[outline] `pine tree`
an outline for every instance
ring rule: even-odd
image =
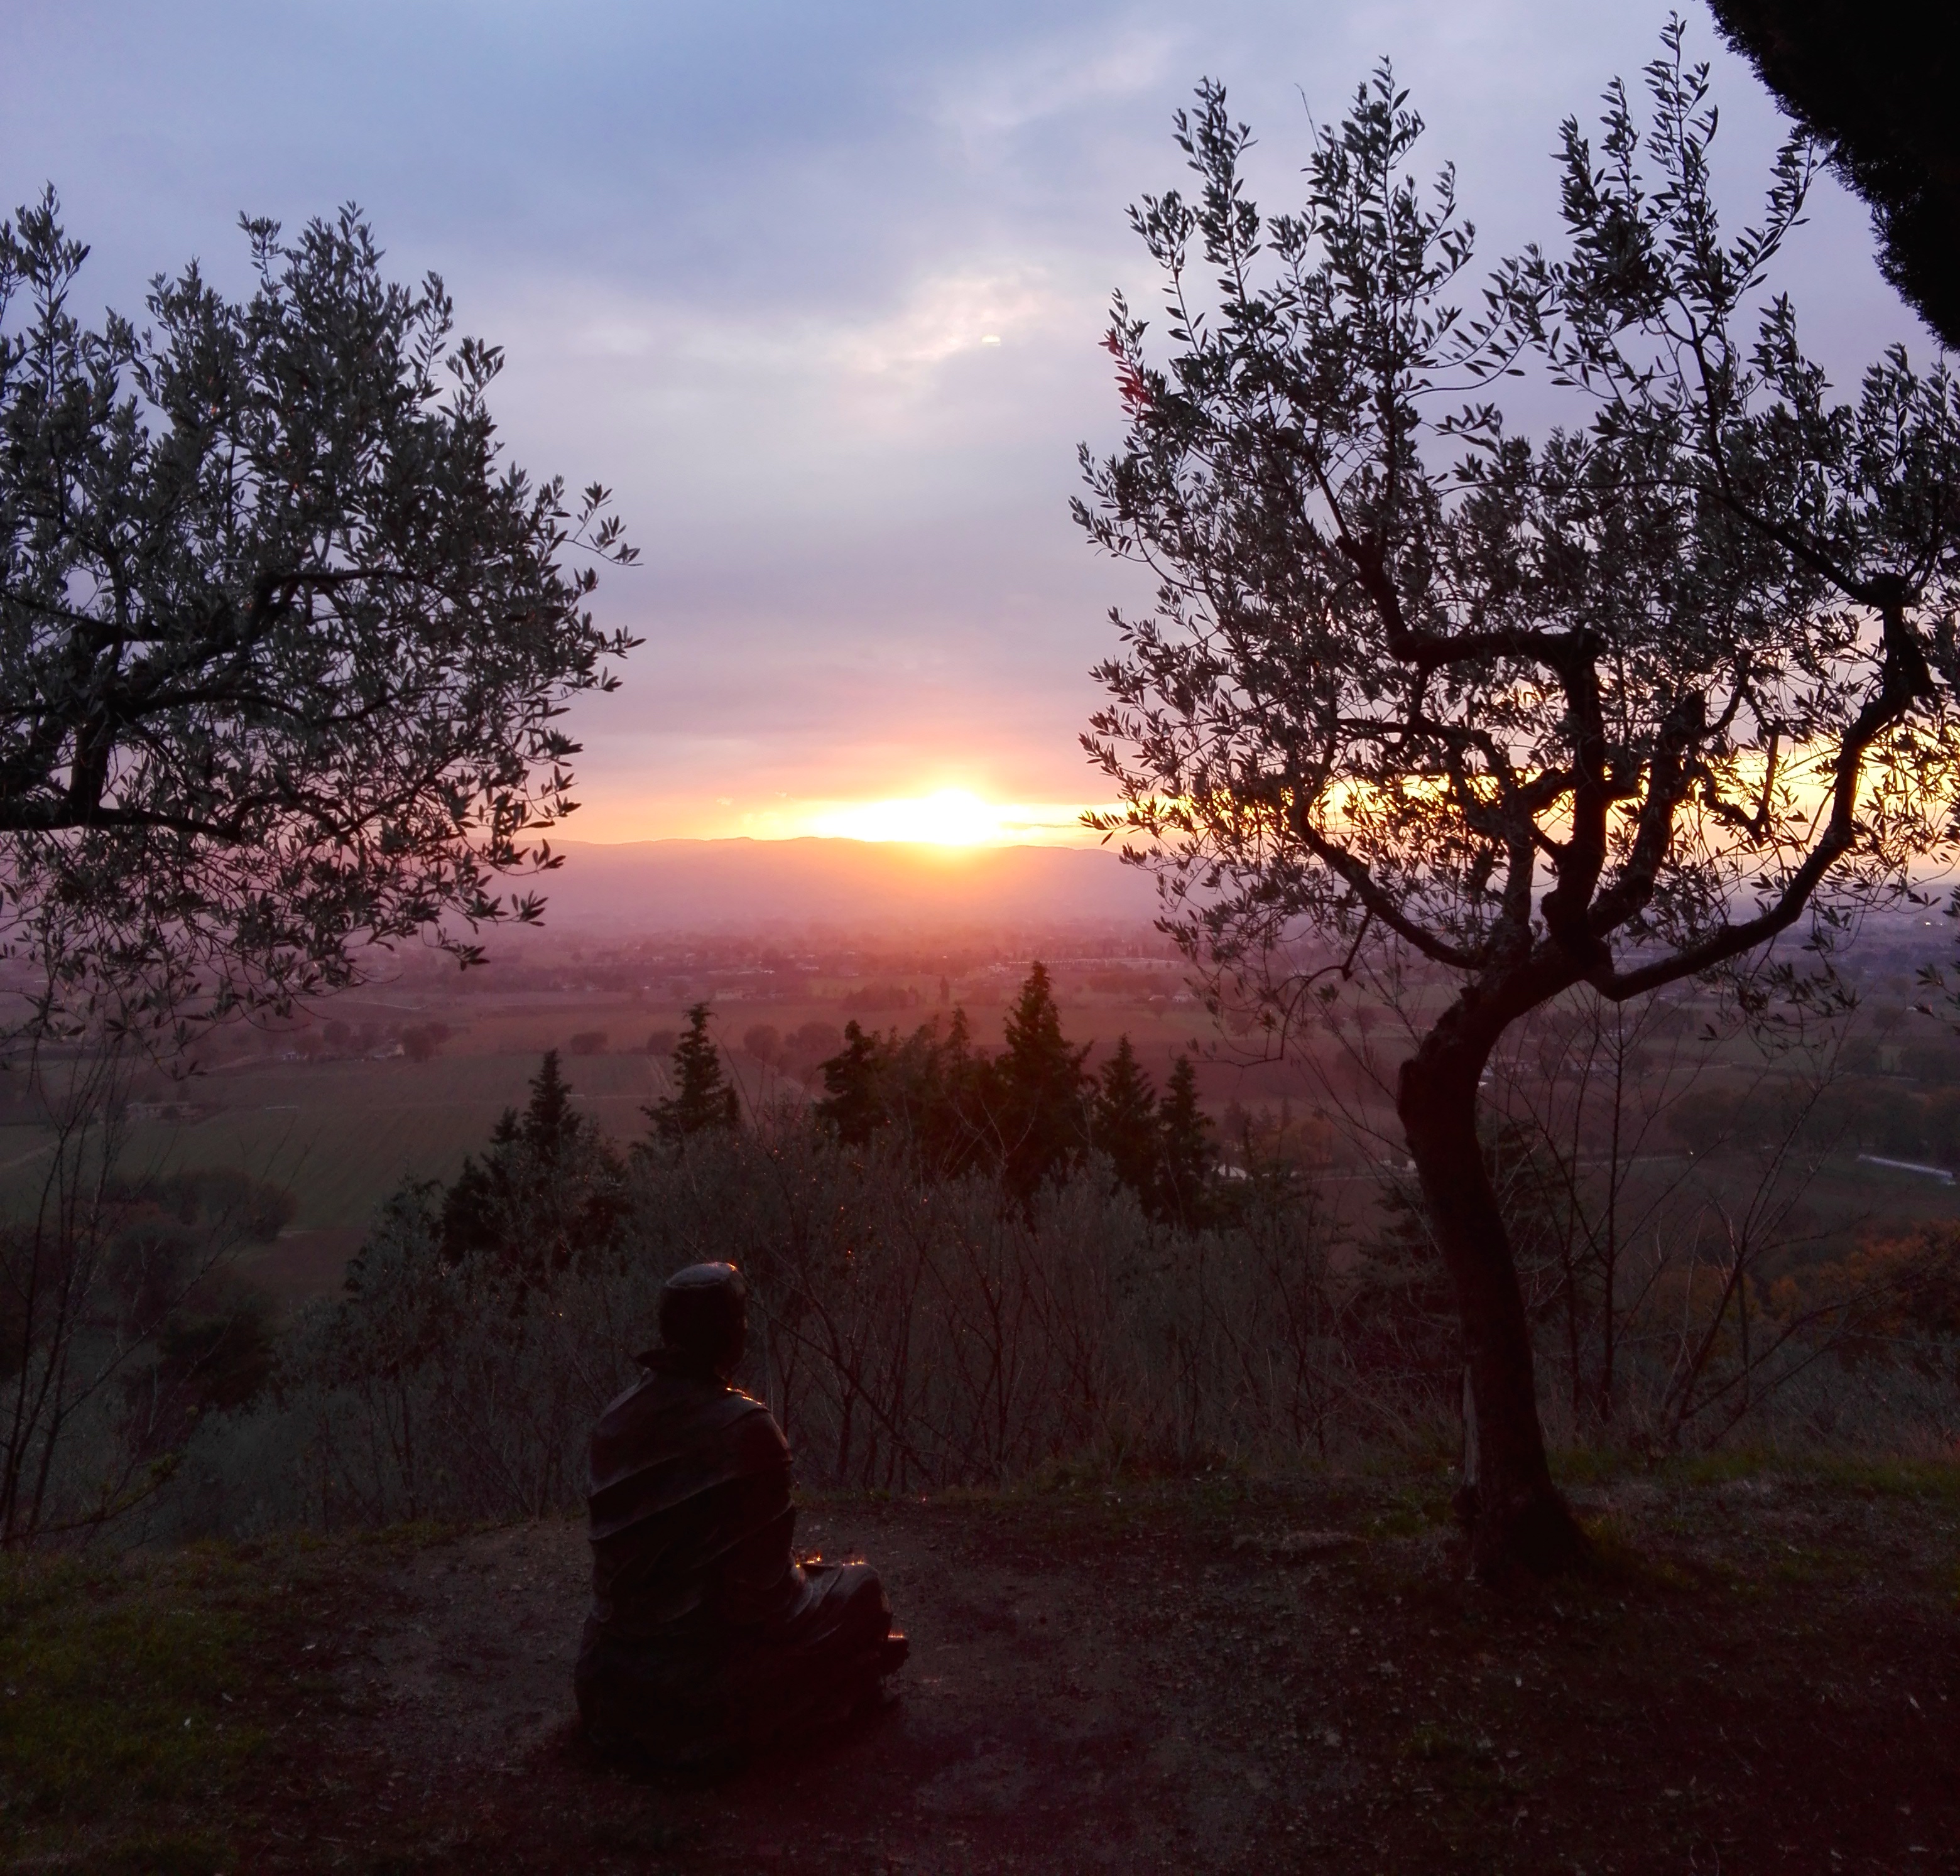
[[[845,1049],[820,1064],[828,1097],[814,1105],[816,1118],[834,1128],[841,1140],[848,1146],[861,1148],[868,1143],[873,1132],[886,1124],[889,1118],[883,1099],[881,1086],[889,1050],[875,1033],[867,1035],[854,1019],[846,1022]]]
[[[642,1110],[654,1123],[657,1136],[663,1140],[677,1143],[701,1131],[717,1128],[733,1129],[739,1126],[740,1114],[739,1092],[724,1075],[718,1049],[707,1031],[711,1006],[703,1001],[687,1011],[688,1026],[673,1048],[672,1059],[673,1094]]]
[[[587,1121],[571,1105],[571,1089],[561,1073],[559,1053],[555,1049],[546,1053],[539,1073],[531,1082],[531,1099],[518,1128],[522,1138],[547,1162],[555,1159],[562,1148],[577,1138]]]
[[[993,1118],[1001,1146],[1003,1177],[1017,1196],[1027,1200],[1042,1181],[1059,1174],[1087,1146],[1088,1115],[1083,1064],[1089,1048],[1071,1047],[1064,1036],[1048,971],[1039,961],[1034,964],[1005,1024],[1005,1050],[993,1066]]]
[[[1211,1121],[1199,1107],[1194,1064],[1188,1054],[1179,1057],[1158,1108],[1157,1126],[1160,1159],[1157,1197],[1159,1213],[1189,1228],[1208,1223],[1215,1210],[1216,1195],[1213,1189],[1217,1153]]]
[[[1153,1204],[1160,1156],[1157,1095],[1150,1078],[1139,1063],[1130,1038],[1125,1033],[1111,1057],[1102,1065],[1092,1108],[1092,1135],[1095,1146],[1108,1157],[1118,1180],[1138,1193],[1147,1207]]]
[[[994,1066],[984,1052],[972,1047],[970,1024],[963,1007],[956,1007],[942,1037],[937,1018],[920,1028],[886,1062],[883,1098],[887,1111],[905,1127],[924,1167],[940,1176],[953,1177],[979,1167],[998,1170],[999,1140],[992,1114],[995,1106]]]
[[[574,1108],[555,1050],[547,1053],[530,1085],[530,1098],[523,1113],[508,1108],[498,1122],[483,1157],[469,1156],[444,1196],[439,1227],[444,1261],[452,1266],[487,1257],[524,1283],[546,1283],[552,1274],[612,1245],[625,1209],[621,1165],[615,1152],[590,1118]]]

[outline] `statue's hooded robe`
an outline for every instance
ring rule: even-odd
[[[873,1572],[864,1564],[800,1566],[791,1551],[794,1521],[788,1445],[765,1405],[660,1350],[639,1358],[651,1372],[606,1409],[591,1439],[589,1505],[594,1589],[574,1681],[587,1727],[600,1739],[632,1738],[663,1761],[706,1760],[862,1700],[903,1654],[903,1642],[890,1636],[890,1606]]]

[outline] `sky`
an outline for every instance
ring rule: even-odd
[[[72,233],[93,246],[81,298],[135,311],[148,278],[195,257],[234,292],[248,286],[240,211],[298,224],[351,200],[366,211],[399,276],[443,275],[463,328],[505,348],[493,405],[511,456],[532,472],[612,487],[641,562],[603,578],[595,611],[644,638],[616,695],[581,701],[578,839],[823,834],[1048,842],[1081,838],[1074,817],[1101,792],[1076,740],[1099,696],[1090,670],[1115,644],[1107,610],[1141,596],[1134,574],[1093,554],[1068,519],[1078,443],[1112,447],[1120,418],[1100,340],[1112,288],[1147,301],[1154,285],[1125,208],[1182,180],[1169,120],[1201,75],[1220,78],[1260,136],[1252,173],[1263,205],[1293,206],[1312,135],[1386,54],[1427,121],[1429,161],[1452,161],[1484,260],[1554,231],[1556,126],[1654,55],[1666,6],[1555,0],[1208,0],[1208,5],[788,4],[393,0],[149,5],[12,0],[0,88],[0,201],[8,207],[55,183]],[[1876,274],[1865,211],[1825,178],[1787,275],[1814,349],[1842,382],[1894,339],[1925,354],[1931,342]],[[1753,75],[1691,8],[1691,49],[1716,65],[1724,175],[1745,211],[1781,126]]]

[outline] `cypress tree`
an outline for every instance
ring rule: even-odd
[[[1004,1178],[1017,1196],[1027,1200],[1042,1182],[1061,1172],[1087,1146],[1088,1118],[1083,1064],[1089,1048],[1071,1047],[1063,1034],[1047,968],[1036,962],[1005,1022],[1005,1050],[993,1066],[994,1122],[1001,1143]]]
[[[733,1129],[739,1125],[740,1115],[739,1093],[724,1075],[718,1049],[707,1031],[711,1006],[703,1001],[686,1012],[688,1026],[676,1045],[671,1057],[674,1093],[641,1110],[653,1121],[658,1138],[676,1143],[694,1134],[712,1128]]]
[[[1150,1078],[1140,1064],[1128,1033],[1120,1038],[1115,1052],[1101,1067],[1092,1108],[1092,1135],[1095,1146],[1108,1157],[1118,1180],[1138,1193],[1147,1207],[1153,1204],[1160,1157],[1157,1094]]]
[[[922,1026],[890,1059],[886,1087],[887,1106],[907,1126],[924,1167],[943,1176],[954,1176],[978,1166],[996,1165],[998,1141],[992,1111],[995,1104],[993,1065],[972,1043],[970,1025],[963,1007],[955,1007],[943,1038],[940,1035],[937,1018]]]
[[[816,1118],[834,1128],[844,1144],[859,1148],[868,1143],[873,1133],[888,1122],[881,1086],[887,1051],[875,1034],[867,1035],[855,1019],[846,1022],[845,1049],[820,1064],[827,1097],[815,1105]]]
[[[1158,1136],[1160,1166],[1157,1196],[1160,1213],[1189,1228],[1206,1223],[1214,1210],[1215,1195],[1211,1190],[1217,1159],[1212,1123],[1199,1107],[1194,1064],[1188,1054],[1178,1057],[1158,1109]]]
[[[574,1108],[555,1050],[545,1055],[523,1113],[508,1108],[496,1125],[483,1157],[469,1156],[444,1196],[439,1226],[444,1261],[451,1266],[486,1255],[526,1283],[548,1283],[552,1273],[612,1244],[625,1207],[618,1156],[590,1118]]]
[[[578,1134],[585,1120],[571,1105],[571,1089],[561,1073],[559,1052],[555,1049],[546,1052],[539,1073],[530,1083],[531,1097],[517,1131],[542,1159],[552,1162]]]

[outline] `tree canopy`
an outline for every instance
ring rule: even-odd
[[[1344,936],[1389,936],[1458,972],[1530,965],[1543,977],[1625,997],[1739,958],[1829,900],[1900,889],[1910,861],[1948,847],[1960,435],[1952,380],[1891,352],[1845,403],[1803,354],[1787,297],[1748,310],[1802,208],[1811,160],[1798,143],[1782,151],[1761,223],[1725,243],[1708,187],[1713,119],[1704,70],[1682,65],[1678,31],[1648,73],[1653,118],[1644,138],[1624,91],[1610,92],[1601,148],[1564,126],[1564,259],[1533,249],[1500,268],[1474,322],[1449,302],[1472,251],[1447,171],[1427,197],[1404,168],[1422,129],[1384,68],[1315,148],[1306,209],[1263,224],[1238,171],[1249,135],[1213,87],[1179,126],[1202,195],[1149,199],[1135,221],[1168,278],[1173,365],[1157,368],[1125,304],[1110,335],[1131,425],[1123,453],[1088,467],[1092,497],[1077,514],[1095,542],[1157,574],[1157,611],[1117,622],[1125,649],[1097,672],[1113,698],[1085,741],[1129,804],[1109,828],[1146,838],[1165,868],[1182,936],[1213,956],[1261,963],[1302,915]],[[1533,441],[1488,401],[1438,409],[1449,387],[1498,381],[1523,358],[1542,364],[1579,407],[1580,422]],[[1200,307],[1192,245],[1218,275],[1216,307]]]
[[[524,1111],[505,1110],[481,1159],[469,1156],[444,1196],[439,1222],[443,1259],[451,1266],[487,1257],[520,1285],[548,1285],[554,1275],[612,1248],[625,1207],[622,1166],[602,1130],[574,1105],[554,1049],[545,1054]]]
[[[411,288],[387,281],[371,231],[352,208],[286,241],[272,221],[244,222],[256,286],[243,303],[229,301],[195,266],[152,282],[145,327],[113,313],[94,330],[73,310],[87,248],[65,234],[52,192],[0,229],[0,936],[42,1020],[103,1016],[143,1024],[292,998],[358,980],[362,947],[424,936],[469,962],[484,922],[537,916],[534,895],[498,895],[498,875],[555,864],[542,835],[571,810],[572,741],[558,720],[570,698],[617,682],[609,665],[636,641],[597,626],[587,608],[597,561],[631,561],[601,487],[570,503],[560,481],[536,482],[501,458],[487,402],[502,355],[479,339],[453,338],[451,300],[434,275]]]
[[[1832,165],[1872,209],[1883,274],[1949,346],[1960,346],[1960,164],[1955,157],[1952,106],[1960,76],[1960,14],[1892,0],[1872,5],[1844,0],[1711,0],[1711,11],[1726,37],[1749,59],[1783,109],[1827,145]]]
[[[740,1124],[741,1112],[739,1091],[725,1074],[718,1045],[708,1032],[711,1006],[702,1001],[686,1011],[687,1025],[672,1051],[670,1073],[673,1092],[643,1109],[659,1139],[675,1145],[703,1130],[733,1128]]]
[[[814,1115],[846,1146],[862,1148],[884,1129],[894,1130],[927,1172],[949,1178],[976,1171],[995,1178],[1024,1207],[1045,1187],[1067,1178],[1093,1150],[1102,1155],[1118,1182],[1133,1190],[1150,1216],[1198,1229],[1224,1216],[1217,1178],[1218,1154],[1211,1121],[1199,1106],[1195,1067],[1188,1055],[1175,1063],[1167,1090],[1160,1097],[1126,1033],[1092,1076],[1083,1070],[1092,1045],[1071,1044],[1064,1034],[1048,968],[1034,962],[1007,1016],[1001,1051],[974,1048],[965,1010],[956,1008],[943,1032],[937,1018],[906,1036],[866,1032],[854,1020],[846,1025],[845,1048],[821,1065],[827,1095],[814,1105]]]
[[[1385,65],[1314,141],[1301,208],[1262,217],[1242,173],[1251,134],[1208,82],[1176,131],[1198,189],[1145,198],[1132,221],[1163,275],[1168,360],[1120,295],[1109,337],[1128,431],[1116,455],[1083,459],[1089,494],[1075,510],[1092,542],[1154,575],[1155,606],[1114,618],[1122,649],[1097,670],[1111,697],[1084,740],[1125,803],[1099,824],[1160,874],[1168,930],[1282,1040],[1326,984],[1379,946],[1418,958],[1457,988],[1402,1074],[1398,1105],[1462,1312],[1487,1462],[1479,1556],[1494,1567],[1528,1525],[1548,1556],[1571,1536],[1545,1470],[1516,1280],[1475,1138],[1476,1082],[1497,1038],[1519,1016],[1581,984],[1615,1000],[1726,968],[1747,995],[1762,990],[1749,961],[1802,921],[1817,941],[1860,908],[1911,890],[1914,865],[1952,854],[1960,404],[1945,367],[1888,352],[1843,399],[1803,350],[1795,308],[1771,283],[1818,160],[1800,137],[1778,153],[1758,221],[1725,235],[1710,189],[1716,118],[1706,68],[1686,63],[1678,20],[1647,72],[1646,122],[1616,82],[1596,141],[1570,119],[1561,129],[1561,245],[1530,248],[1497,267],[1470,315],[1459,304],[1474,245],[1447,169],[1426,189],[1409,167],[1423,126]],[[1510,424],[1491,389],[1531,373],[1565,418],[1534,436]]]

